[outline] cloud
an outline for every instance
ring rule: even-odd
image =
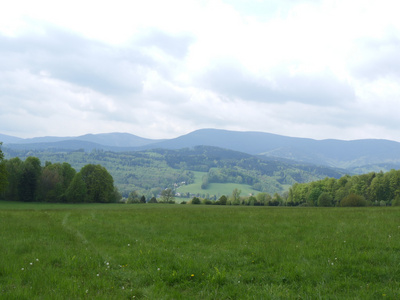
[[[400,63],[400,22],[395,8],[398,2],[388,0],[384,5],[378,1],[274,1],[250,0],[246,2],[234,0],[197,1],[183,0],[134,2],[122,0],[106,3],[71,1],[62,5],[40,0],[34,3],[11,3],[8,12],[0,11],[0,127],[5,133],[19,136],[52,135],[74,135],[94,132],[124,131],[152,138],[174,137],[202,127],[213,127],[238,130],[256,130],[296,136],[344,138],[362,136],[398,138],[398,117],[400,89],[399,77]]]
[[[359,57],[354,57],[354,60],[351,65],[353,74],[360,78],[370,80],[376,80],[380,78],[389,77],[393,76],[399,78],[400,76],[400,36],[390,36],[382,39],[364,39],[358,42],[357,52],[362,53]]]
[[[309,104],[320,106],[330,106],[339,105],[355,99],[354,91],[348,82],[341,80],[328,70],[321,72],[308,74],[306,73],[292,73],[288,70],[290,66],[282,66],[278,71],[265,73],[261,75],[255,74],[233,63],[224,65],[217,65],[211,70],[202,75],[200,80],[203,87],[214,91],[226,97],[233,99],[238,98],[245,101],[259,101],[269,103],[280,103],[291,102]]]

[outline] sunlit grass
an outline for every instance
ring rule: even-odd
[[[400,297],[400,210],[396,208],[366,208],[356,209],[334,208],[287,208],[228,206],[180,205],[70,205],[12,204],[0,202],[0,298],[13,299],[137,299],[286,299],[290,298],[315,299],[377,299],[382,298],[395,299]]]

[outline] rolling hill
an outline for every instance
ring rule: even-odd
[[[142,151],[153,149],[165,149],[176,150],[184,148],[192,148],[199,145],[210,146],[237,151],[253,155],[259,155],[264,157],[286,159],[299,162],[345,169],[351,172],[364,172],[400,168],[400,143],[387,140],[369,139],[348,141],[336,140],[318,140],[283,136],[264,132],[243,132],[213,129],[201,129],[173,139],[163,140],[155,140],[142,138],[128,133],[89,134],[77,137],[47,137],[24,139],[4,135],[0,135],[0,140],[4,142],[3,148],[23,150],[33,149],[37,150],[68,151],[82,149],[87,152],[95,149],[115,152]]]

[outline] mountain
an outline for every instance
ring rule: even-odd
[[[90,151],[94,149],[100,149],[114,151],[126,151],[133,150],[139,147],[162,141],[164,140],[155,140],[143,138],[129,133],[106,133],[104,134],[90,134],[74,137],[57,137],[53,136],[39,137],[23,139],[4,135],[0,135],[0,141],[4,141],[4,146],[14,149],[43,149],[74,150],[83,149],[86,151]]]
[[[75,150],[82,149],[89,151],[96,149],[119,152],[128,151],[140,151],[152,149],[174,149],[191,148],[202,145],[222,148],[265,157],[282,158],[304,163],[308,163],[346,169],[352,172],[384,170],[400,167],[400,143],[394,141],[374,139],[370,139],[347,141],[330,139],[326,140],[318,140],[284,136],[261,132],[243,132],[213,129],[201,129],[173,139],[163,140],[146,139],[126,133],[89,134],[76,137],[45,137],[29,139],[23,139],[2,135],[0,137],[4,142],[3,146],[12,149],[32,149]]]
[[[329,140],[317,140],[305,138],[288,137],[269,133],[257,132],[241,132],[212,129],[202,129],[190,133],[177,138],[147,145],[140,149],[162,148],[169,149],[177,149],[202,145],[213,146],[242,152],[255,155],[256,154],[268,157],[275,157],[284,158],[296,161],[317,164],[346,169],[363,167],[369,165],[375,169],[377,164],[386,164],[386,167],[392,167],[396,168],[400,163],[400,143],[394,141],[373,139],[369,139],[348,141],[328,139]]]
[[[3,142],[3,144],[12,143],[17,143],[21,141],[22,140],[24,139],[12,136],[1,134],[0,135],[0,142]]]

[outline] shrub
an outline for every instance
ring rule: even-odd
[[[328,193],[324,192],[323,193],[322,192],[318,198],[318,206],[324,207],[328,207],[332,206],[332,198]]]
[[[363,196],[358,195],[354,194],[351,194],[344,198],[343,198],[341,202],[340,201],[340,206],[345,207],[353,207],[366,206],[366,201]]]
[[[227,203],[227,197],[224,195],[222,195],[219,199],[218,201],[220,205],[226,205]]]
[[[148,203],[158,203],[157,199],[154,197],[152,197],[149,201]]]
[[[191,199],[191,204],[201,204],[201,200],[197,197],[193,197],[192,201]]]
[[[392,206],[400,206],[400,196],[396,196],[396,197],[392,202]]]

